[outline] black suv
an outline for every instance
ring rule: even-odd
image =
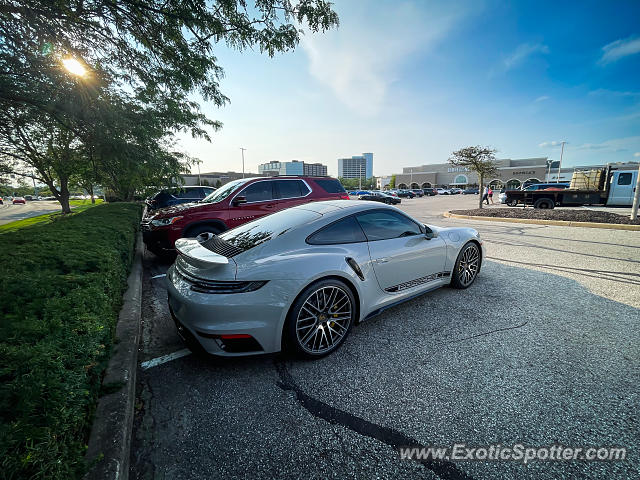
[[[198,202],[216,190],[214,187],[204,186],[183,186],[169,189],[164,189],[150,197],[146,201],[149,210],[154,210],[184,203]]]

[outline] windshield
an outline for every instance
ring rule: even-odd
[[[218,189],[200,201],[204,203],[216,203],[221,201],[228,197],[232,193],[240,186],[247,182],[247,179],[240,179],[228,183]]]

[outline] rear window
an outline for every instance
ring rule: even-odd
[[[312,221],[322,216],[316,212],[304,209],[298,209],[294,208],[280,211],[234,228],[219,235],[219,238],[239,249],[245,251],[269,240],[285,233],[289,230],[298,226]],[[269,182],[261,182],[266,183],[272,184]]]
[[[306,195],[309,193],[309,189],[305,183],[300,180],[276,180],[275,183],[279,194],[278,198],[284,199],[291,198],[301,197]]]
[[[323,189],[328,193],[347,193],[343,187],[339,181],[335,179],[314,179],[315,183],[316,183]]]
[[[333,223],[321,229],[307,238],[307,243],[317,245],[341,244],[350,243],[365,242],[366,238],[362,229],[354,216],[351,216]]]

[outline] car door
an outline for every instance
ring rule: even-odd
[[[393,210],[374,210],[359,214],[357,218],[368,240],[369,250],[375,273],[380,287],[388,293],[395,293],[421,286],[439,278],[444,268],[446,245],[440,237],[428,238],[419,224],[401,213]]]
[[[300,179],[283,179],[273,181],[275,198],[277,199],[276,204],[276,209],[281,210],[305,203],[311,200],[309,197],[311,190],[307,184]]]
[[[231,200],[229,204],[229,214],[228,227],[232,228],[276,211],[276,203],[274,199],[273,185],[273,181],[264,180],[251,183],[236,194]],[[244,197],[246,202],[242,203],[238,203],[234,200],[239,197]]]
[[[633,197],[635,189],[637,171],[629,172],[624,172],[614,172],[611,181],[609,199],[608,197],[607,205],[619,205],[623,206],[626,205],[631,206],[633,202]]]

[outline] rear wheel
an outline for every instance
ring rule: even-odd
[[[335,279],[329,279],[317,282],[307,287],[294,303],[289,313],[285,330],[285,338],[287,346],[299,356],[312,359],[320,358],[336,350],[346,339],[355,320],[355,299],[349,287],[342,281]]]
[[[554,204],[553,200],[546,198],[539,198],[534,204],[534,208],[541,209],[553,209],[555,205]]]
[[[474,282],[481,267],[481,260],[480,249],[477,243],[473,242],[468,242],[461,250],[456,261],[452,275],[451,286],[460,289],[466,289]]]
[[[518,202],[516,199],[510,199],[506,201],[506,203],[507,205],[512,207],[517,206]]]

